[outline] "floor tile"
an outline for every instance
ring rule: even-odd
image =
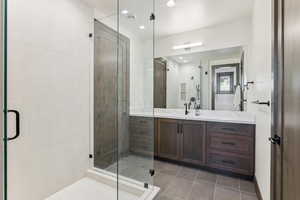
[[[228,187],[236,190],[239,190],[239,179],[229,177],[225,176],[218,175],[217,178],[217,184],[224,187]]]
[[[159,196],[154,199],[156,200],[185,200],[185,199],[172,196],[168,196],[163,193],[159,194],[161,195],[157,195]]]
[[[162,168],[163,170],[163,167],[165,163],[161,161],[155,160],[154,163],[154,168],[158,173]]]
[[[240,189],[242,192],[255,193],[256,193],[255,186],[253,182],[248,181],[240,180]]]
[[[190,194],[188,197],[188,200],[212,200],[214,199],[214,195],[215,185],[214,183],[206,182],[202,181],[204,182],[195,183],[193,184],[191,193]]]
[[[239,200],[241,199],[240,194],[240,192],[230,189],[226,188],[218,187],[217,185],[215,192],[215,199],[213,200]]]
[[[181,168],[180,166],[173,164],[167,163],[163,163],[160,169],[159,168],[159,172],[171,175],[177,175],[177,174]]]
[[[170,175],[162,173],[157,173],[154,177],[154,185],[160,187],[161,190],[160,190],[162,193],[171,182],[175,177],[175,176]]]
[[[200,182],[204,181],[213,182],[211,183],[216,183],[217,177],[217,175],[212,173],[201,170],[199,170],[198,174],[195,180],[196,182],[200,181]]]
[[[191,191],[192,190],[193,182],[189,181],[185,179],[175,177],[172,181],[167,187],[167,188],[164,193],[165,193],[166,196],[171,196],[181,198],[187,198]]]
[[[179,178],[183,178],[186,179],[190,181],[194,181],[198,174],[198,171],[200,171],[195,169],[184,167],[182,167],[177,174],[178,179]]]
[[[242,193],[242,195],[240,196],[242,196],[241,200],[258,200],[257,196],[253,194],[254,195]]]
[[[252,182],[215,174],[207,171],[184,167],[174,164],[157,160],[153,161],[143,157],[132,155],[121,158],[118,164],[120,174],[127,177],[152,184],[161,188],[160,194],[155,200],[258,200],[255,193],[255,187]],[[117,172],[117,163],[114,163],[107,168],[108,171]],[[154,167],[156,174],[154,177],[150,177],[148,171]]]

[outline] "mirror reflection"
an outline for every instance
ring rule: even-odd
[[[168,56],[156,58],[154,62],[154,107],[158,108],[179,109],[187,107],[189,109],[227,110],[236,111],[244,111],[244,88],[243,83],[245,79],[244,68],[244,48],[241,46],[236,47],[200,52]]]

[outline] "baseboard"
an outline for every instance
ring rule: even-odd
[[[260,189],[259,188],[256,177],[254,177],[254,181],[256,192],[258,199],[259,200],[263,200]]]
[[[188,163],[185,162],[168,159],[155,156],[155,159],[175,164],[192,168],[194,168],[207,171],[214,173],[215,173],[219,174],[236,178],[239,178],[245,180],[252,181],[254,180],[254,176],[240,174],[224,170],[212,168],[204,165],[201,166],[196,164]]]

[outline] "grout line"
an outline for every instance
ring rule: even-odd
[[[217,184],[217,180],[215,183],[213,195],[213,200],[216,200],[216,192]]]
[[[239,179],[239,187],[238,185],[240,196],[240,200],[242,200],[242,196],[241,187],[241,179]]]
[[[213,196],[213,200],[216,200],[216,196],[217,182],[219,177],[218,176],[217,174],[216,177],[216,178],[214,191]]]

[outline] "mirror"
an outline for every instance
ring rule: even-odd
[[[245,93],[244,83],[246,79],[244,60],[245,52],[246,48],[242,46],[189,53],[159,57],[154,59],[154,108],[182,109],[185,108],[185,103],[191,109],[221,110],[240,111],[244,111]],[[185,51],[190,51],[187,47]]]

